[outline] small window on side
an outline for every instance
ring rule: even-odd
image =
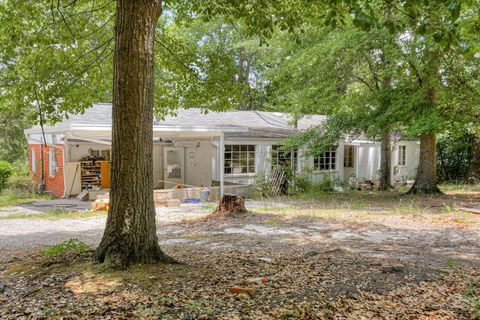
[[[50,148],[48,151],[49,159],[49,176],[53,176],[55,175],[56,167],[55,150],[54,148]]]
[[[31,168],[32,172],[36,173],[34,172],[38,171],[36,169],[36,151],[33,147],[31,150]]]
[[[406,164],[406,147],[405,145],[401,145],[400,147],[399,145],[398,160],[398,165],[401,166],[405,166]]]

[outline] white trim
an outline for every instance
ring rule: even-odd
[[[220,137],[220,161],[219,165],[220,169],[220,176],[219,174],[220,180],[220,196],[223,197],[224,193],[224,180],[225,176],[224,169],[225,171],[224,165],[225,165],[224,161],[225,145],[224,141],[224,137],[222,134]]]

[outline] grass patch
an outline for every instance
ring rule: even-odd
[[[13,206],[17,205],[30,203],[41,200],[49,200],[54,198],[50,195],[46,194],[41,194],[33,192],[31,193],[26,193],[6,192],[0,192],[0,207]]]
[[[398,218],[418,222],[426,222],[440,224],[459,224],[466,226],[480,227],[480,220],[478,216],[459,211],[458,206],[468,206],[468,203],[477,203],[480,199],[480,194],[470,193],[462,194],[453,192],[438,196],[406,195],[400,191],[390,191],[386,192],[374,191],[357,191],[353,190],[342,192],[322,192],[314,194],[310,193],[274,199],[278,203],[285,203],[285,206],[269,205],[267,201],[264,206],[254,208],[253,211],[260,214],[270,214],[288,218],[304,217],[311,218],[321,218],[331,220],[352,222],[365,221],[377,221],[385,217]]]
[[[208,204],[204,204],[202,207],[203,210],[213,211],[216,210],[216,209],[218,205],[215,203],[206,203]]]
[[[54,256],[69,253],[81,253],[87,251],[88,247],[89,246],[85,243],[76,239],[69,239],[71,240],[64,241],[45,250],[43,253],[48,256]]]
[[[83,218],[93,217],[105,215],[108,213],[105,211],[90,211],[70,212],[64,209],[58,209],[56,210],[49,210],[48,212],[35,214],[19,213],[12,214],[3,216],[0,216],[0,220],[5,219],[27,219],[31,218],[42,219],[51,219],[76,218],[74,219]]]

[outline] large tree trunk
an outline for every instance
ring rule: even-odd
[[[381,138],[381,148],[380,171],[380,177],[379,190],[385,191],[392,188],[391,181],[391,136],[390,131],[384,131]]]
[[[473,140],[472,147],[472,157],[469,170],[469,181],[472,183],[479,183],[480,181],[480,136],[477,135]]]
[[[154,84],[153,80],[155,27],[162,10],[160,1],[148,0],[117,0],[116,15],[112,120],[112,154],[110,204],[105,232],[95,255],[97,260],[115,268],[126,268],[129,264],[140,263],[174,262],[160,250],[156,233],[153,193],[152,155],[153,143],[153,106]]]
[[[437,164],[436,149],[436,137],[434,133],[423,133],[420,137],[420,153],[419,164],[415,181],[412,187],[407,193],[410,194],[440,194],[441,192],[437,185],[437,181],[436,168]]]

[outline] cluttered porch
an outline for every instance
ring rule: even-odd
[[[172,131],[156,130],[153,142],[153,164],[154,198],[156,204],[170,206],[185,202],[197,202],[217,199],[225,193],[233,193],[247,197],[251,188],[247,185],[224,181],[224,165],[223,156],[224,140],[223,134],[227,127],[220,130],[214,130],[214,128],[190,128],[187,134],[186,130]],[[107,137],[97,137],[76,135],[65,140],[65,193],[66,197],[76,196],[80,199],[85,200],[108,199],[110,185],[111,157],[111,140]]]

